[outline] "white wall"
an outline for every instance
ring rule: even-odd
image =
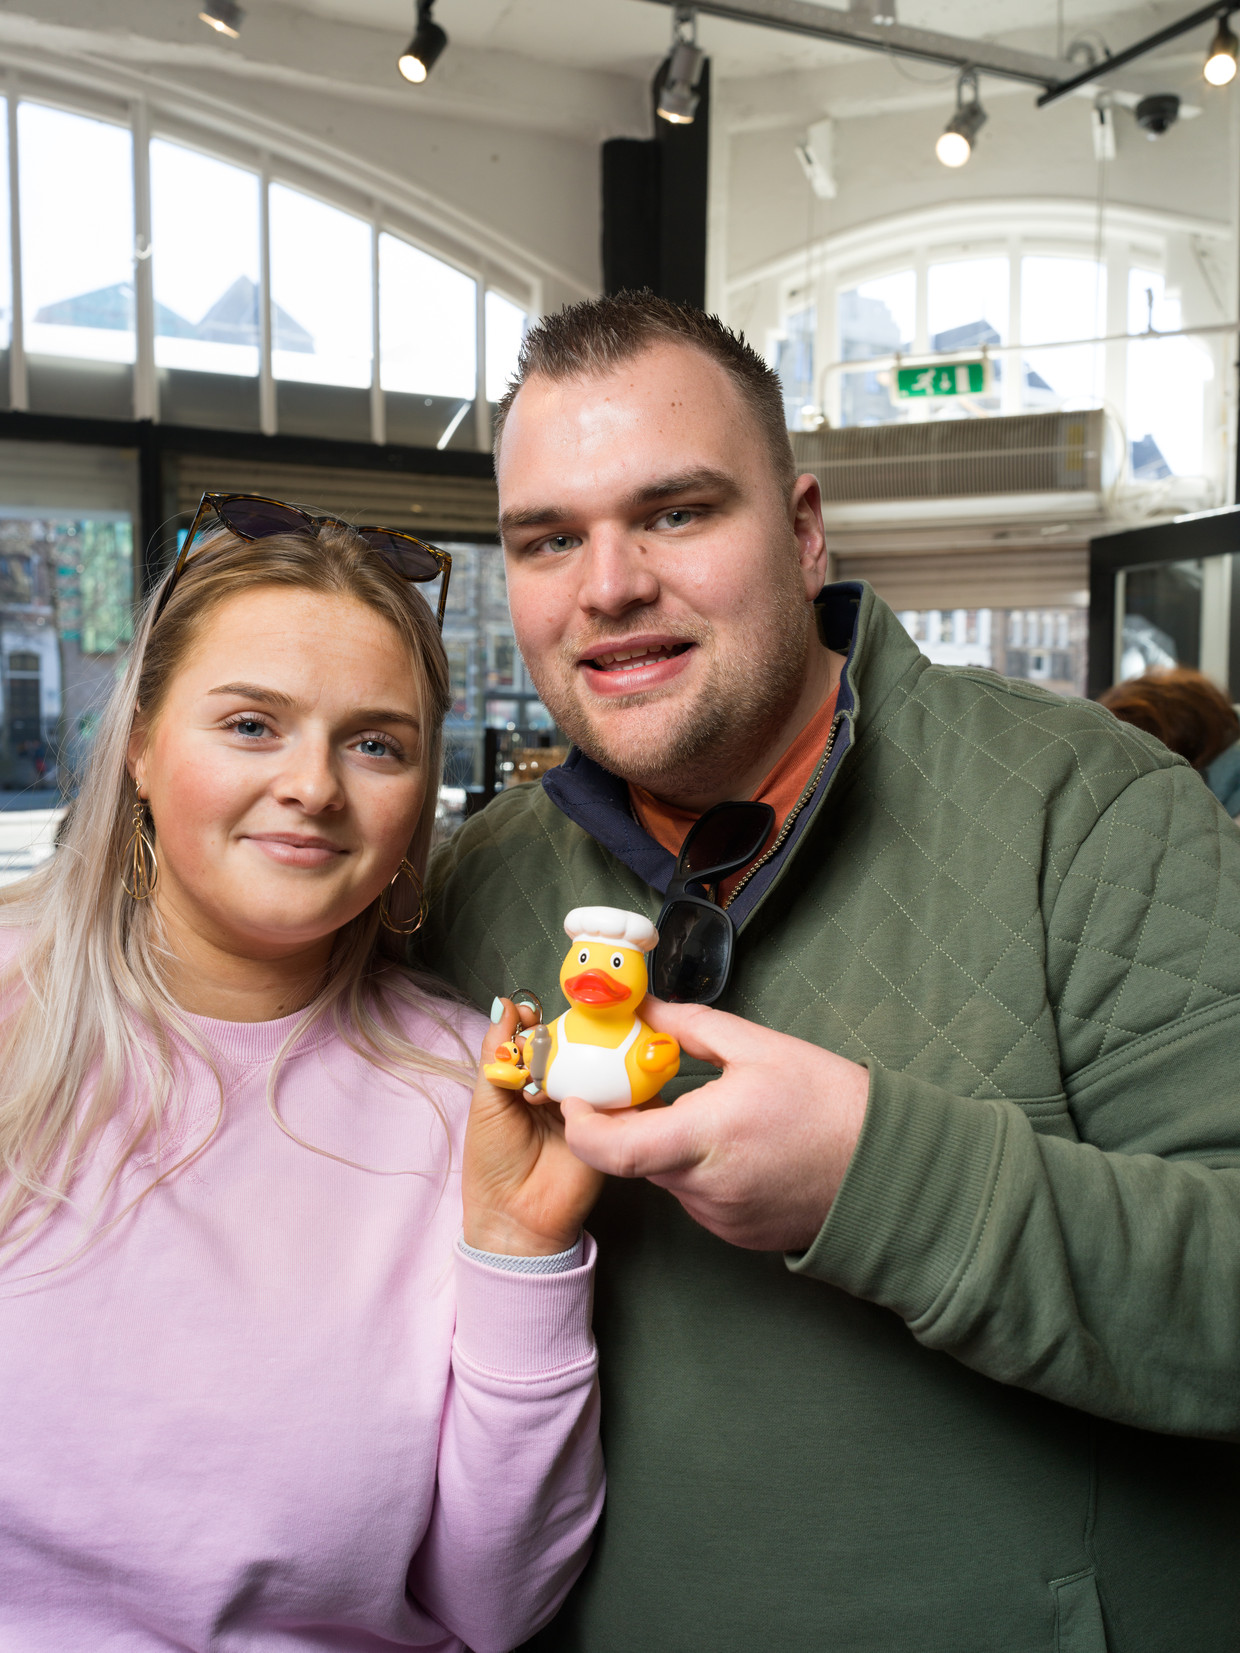
[[[1035,90],[982,78],[981,95],[990,117],[966,166],[953,172],[936,161],[934,144],[955,103],[952,80],[911,88],[885,60],[871,59],[843,71],[723,85],[717,117],[724,131],[715,149],[727,174],[726,273],[731,280],[807,242],[899,213],[950,202],[1056,196],[1094,203],[1099,186],[1090,130],[1091,102],[1075,95],[1038,110]],[[1117,156],[1107,169],[1108,201],[1234,225],[1237,198],[1236,113],[1240,88],[1212,89],[1201,80],[1199,56],[1161,71],[1129,70],[1123,84],[1176,93],[1203,110],[1199,117],[1180,121],[1161,139],[1151,143],[1124,109],[1116,109]],[[834,115],[838,195],[822,203],[813,198],[793,152],[811,120]]]

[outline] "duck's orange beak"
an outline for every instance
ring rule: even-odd
[[[564,982],[565,993],[571,998],[590,1005],[606,1006],[620,1004],[631,996],[631,990],[609,974],[599,969],[590,969]]]

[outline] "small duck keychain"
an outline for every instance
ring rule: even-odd
[[[658,943],[658,931],[646,916],[608,907],[576,908],[565,917],[564,928],[572,943],[560,970],[560,984],[570,1008],[548,1026],[541,1021],[541,1005],[532,993],[520,991],[513,997],[533,1002],[540,1020],[497,1050],[495,1061],[484,1067],[485,1078],[502,1087],[536,1094],[542,1089],[555,1102],[576,1095],[598,1109],[622,1109],[650,1101],[679,1070],[680,1048],[676,1040],[649,1027],[638,1014],[648,991],[646,956]]]

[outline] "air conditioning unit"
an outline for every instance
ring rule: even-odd
[[[1101,409],[840,428],[790,434],[797,466],[818,476],[825,504],[836,504],[1048,493],[1096,493],[1101,489],[1104,415]]]

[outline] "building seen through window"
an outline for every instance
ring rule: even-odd
[[[816,329],[816,310],[810,307],[790,313],[786,322],[786,337],[779,341],[776,350],[775,368],[782,386],[787,428],[791,430],[804,428],[808,416],[812,416],[816,399],[814,367],[814,336]]]
[[[557,739],[554,721],[541,702],[517,649],[508,612],[502,550],[496,545],[443,542],[454,557],[444,629],[444,642],[449,661],[453,701],[445,726],[445,787],[455,792],[484,784],[485,732],[488,728],[514,732],[533,744]],[[452,800],[454,808],[463,808],[463,796]]]
[[[868,280],[840,293],[837,303],[841,362],[911,350],[915,335],[916,273],[910,269]],[[888,368],[842,373],[840,383],[840,423],[848,426],[884,423],[898,416],[891,392],[892,375]]]
[[[1009,677],[1023,679],[1063,695],[1084,696],[1086,692],[1087,609],[1074,607],[1049,609],[974,609],[902,611],[898,617],[923,654],[937,664],[982,667]]]
[[[132,364],[136,347],[133,272],[134,239],[131,133],[118,125],[23,101],[17,111],[21,216],[21,273],[26,321],[26,348],[31,354]]]
[[[133,636],[133,536],[130,521],[114,516],[98,519],[7,515],[0,517],[0,882],[22,874],[40,854],[50,852],[52,830],[89,754],[100,708],[122,667]]]
[[[1127,424],[1132,472],[1138,480],[1159,482],[1173,475],[1199,474],[1205,462],[1205,388],[1214,378],[1214,363],[1208,347],[1200,338],[1149,338],[1129,343],[1127,355]],[[1136,266],[1129,271],[1127,331],[1174,331],[1181,326],[1182,314],[1179,296],[1168,292],[1163,274]]]
[[[258,174],[168,141],[155,138],[150,149],[152,213],[152,266],[155,306],[155,360],[159,367],[254,378],[259,372],[260,189]],[[283,342],[309,337],[295,320],[275,306],[272,326]],[[202,235],[203,221],[228,225],[227,235]]]

